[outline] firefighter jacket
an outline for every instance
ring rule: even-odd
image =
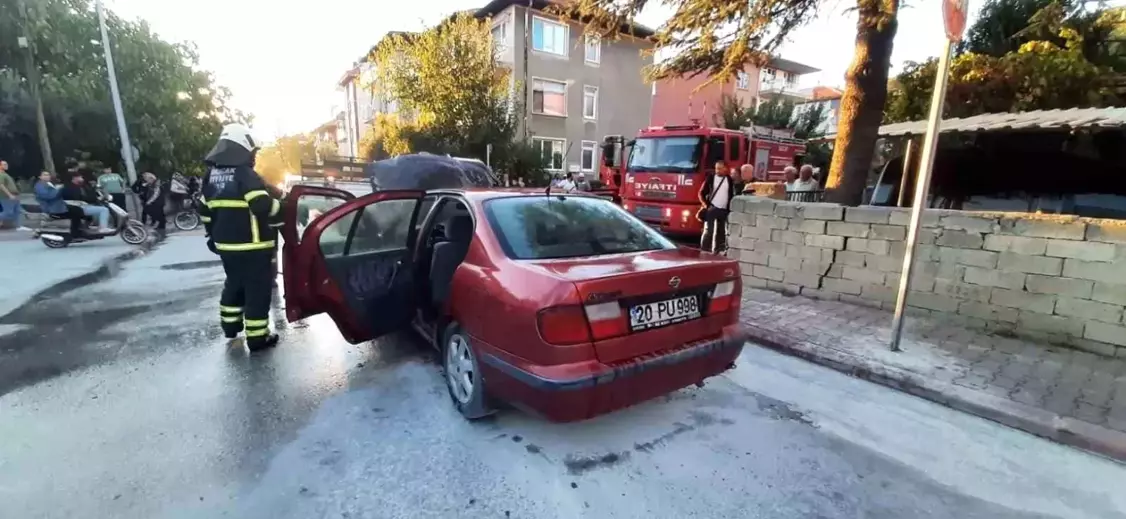
[[[200,209],[201,218],[217,253],[269,250],[275,249],[278,228],[282,225],[281,202],[267,191],[267,187],[258,174],[249,166],[217,167],[210,170],[204,181],[202,190],[203,200]]]

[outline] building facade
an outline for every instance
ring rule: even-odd
[[[641,70],[653,61],[641,52],[652,48],[651,30],[637,26],[613,42],[583,35],[583,25],[544,12],[550,2],[536,1],[494,0],[475,13],[477,17],[490,19],[500,63],[511,71],[512,90],[517,99],[524,94],[520,108],[521,130],[540,151],[549,170],[597,172],[601,140],[607,135],[634,135],[649,123],[651,86],[644,81]]]

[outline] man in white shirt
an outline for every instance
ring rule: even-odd
[[[699,198],[703,207],[697,217],[704,223],[704,231],[701,237],[701,249],[718,255],[727,251],[727,222],[730,209],[730,203],[736,194],[733,180],[730,176],[727,164],[721,161],[715,164],[715,173],[705,178],[699,193]]]
[[[804,165],[800,167],[799,177],[793,184],[792,188],[788,187],[787,191],[796,191],[801,192],[816,191],[820,189],[819,183],[812,177],[813,173],[813,168],[809,165]]]
[[[785,190],[788,192],[795,190],[794,187],[798,177],[797,169],[791,166],[788,166],[783,169],[785,181],[784,182]]]

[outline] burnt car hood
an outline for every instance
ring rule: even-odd
[[[490,168],[479,161],[427,154],[411,154],[374,162],[368,165],[365,170],[374,191],[397,190],[424,190],[470,188],[478,187],[485,188],[495,186],[494,176]]]

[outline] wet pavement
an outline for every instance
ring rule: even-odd
[[[0,320],[0,517],[167,517],[308,518],[312,517],[683,518],[692,517],[893,518],[1126,517],[1126,467],[751,345],[742,355],[738,368],[706,384],[587,422],[556,426],[508,409],[483,422],[467,423],[452,408],[432,353],[407,334],[367,344],[347,345],[324,315],[290,326],[276,309],[284,342],[278,349],[253,356],[227,343],[215,325],[221,269],[196,236],[173,236],[150,255],[127,264],[116,277],[25,305]]]

